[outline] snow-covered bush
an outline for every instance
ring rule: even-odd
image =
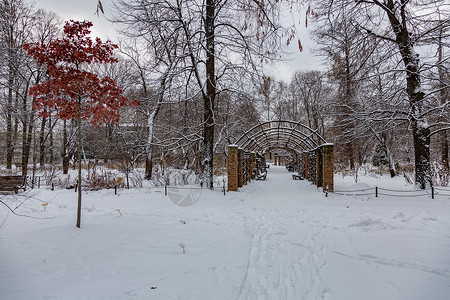
[[[449,186],[450,182],[450,174],[449,170],[446,170],[442,164],[434,163],[432,165],[432,171],[433,185],[435,186],[439,186],[444,187]]]

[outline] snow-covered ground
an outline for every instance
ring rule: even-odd
[[[27,199],[16,212],[35,218],[19,217],[8,213],[6,207],[0,207],[0,255],[0,299],[296,299],[367,299],[443,300],[450,299],[450,197],[437,197],[433,200],[428,196],[412,198],[383,196],[347,196],[332,194],[326,197],[307,181],[293,180],[284,167],[271,166],[266,181],[253,182],[236,192],[231,192],[224,196],[222,190],[170,190],[166,197],[163,189],[143,189],[121,190],[117,197],[112,190],[83,193],[82,229],[75,228],[76,194],[73,190],[34,189],[19,196],[0,196],[6,202],[14,206]],[[410,190],[402,177],[395,179],[364,177],[355,185],[351,178],[336,175],[336,191],[372,186]],[[188,207],[173,204],[189,204],[186,199],[196,204]],[[184,194],[193,197],[181,199]]]

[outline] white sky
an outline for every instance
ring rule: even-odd
[[[64,20],[72,19],[77,20],[89,20],[93,22],[92,35],[97,36],[105,40],[109,37],[114,43],[116,34],[112,25],[100,14],[99,18],[95,13],[96,9],[97,0],[35,0],[35,7],[55,12]],[[291,55],[284,55],[286,62],[280,63],[276,63],[274,67],[270,67],[267,72],[279,80],[289,82],[293,74],[297,70],[306,70],[321,69],[319,58],[316,57],[310,52],[313,47],[314,43],[309,37],[309,29],[304,28],[304,13],[302,13],[300,23],[297,27],[302,44],[304,48],[303,52],[299,52],[297,46],[297,42],[293,41],[286,51],[292,53]],[[111,0],[101,0],[107,17],[111,16]]]

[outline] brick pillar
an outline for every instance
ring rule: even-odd
[[[251,152],[250,155],[250,176],[252,180],[253,178],[254,180],[255,176],[253,172],[255,170],[256,164],[256,154],[255,152]]]
[[[333,144],[326,144],[322,146],[323,152],[323,189],[325,192],[327,185],[329,191],[332,192],[334,191],[334,159],[333,148],[334,148]]]
[[[243,185],[243,151],[242,149],[238,149],[238,187],[242,187]]]
[[[228,191],[237,191],[238,189],[238,149],[237,145],[229,145],[228,148]]]
[[[322,150],[322,146],[316,149],[316,183],[317,187],[323,186],[323,169]]]
[[[249,174],[250,170],[250,157],[249,152],[245,151],[245,158],[244,158],[246,162],[246,177],[244,179],[244,184],[247,185],[247,184],[250,180],[251,179]]]
[[[308,180],[309,176],[309,154],[308,152],[304,152],[304,156],[305,170],[305,179]]]
[[[265,169],[266,167],[266,156],[265,152],[262,156],[261,161],[261,165],[262,169]]]

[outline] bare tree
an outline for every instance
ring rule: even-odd
[[[410,126],[414,143],[416,182],[422,188],[432,185],[430,162],[430,138],[433,133],[428,122],[432,113],[436,109],[429,106],[430,97],[435,91],[427,90],[428,86],[424,84],[424,74],[426,58],[421,62],[416,50],[422,41],[442,28],[444,22],[436,23],[429,20],[438,19],[438,12],[436,8],[439,4],[441,8],[448,11],[448,7],[441,1],[437,0],[424,2],[403,0],[358,0],[354,1],[344,0],[326,2],[322,7],[328,14],[330,18],[338,16],[338,20],[348,24],[356,36],[351,41],[362,41],[370,37],[375,40],[366,51],[361,51],[360,55],[369,58],[379,54],[389,52],[391,58],[398,58],[396,65],[390,71],[398,74],[404,82],[403,89],[408,105],[407,114],[402,116]],[[402,119],[396,116],[392,119]],[[449,106],[444,103],[443,107]],[[364,68],[370,72],[369,68]]]
[[[236,81],[242,70],[254,72],[265,59],[273,56],[278,45],[277,40],[279,27],[274,24],[278,13],[278,4],[274,2],[242,1],[238,0],[230,1],[209,0],[203,1],[148,1],[118,1],[116,8],[118,12],[116,19],[133,32],[140,35],[153,45],[161,63],[155,71],[160,73],[160,88],[166,85],[168,78],[179,86],[184,85],[185,94],[183,98],[188,100],[200,94],[203,103],[202,134],[202,169],[203,185],[213,189],[213,167],[216,117],[215,102],[217,94],[226,89],[230,89],[229,84]],[[226,83],[226,87],[221,83]]]
[[[22,46],[25,42],[30,34],[29,27],[31,27],[31,9],[23,0],[2,0],[0,3],[0,40],[2,51],[4,51],[4,60],[0,63],[4,64],[2,67],[2,86],[6,91],[6,98],[4,104],[4,111],[6,115],[6,165],[7,169],[11,170],[14,156],[14,145],[18,127],[17,113],[19,98],[23,99],[27,95],[18,89],[24,88],[19,77],[20,75],[19,69],[23,66],[21,57],[22,53]],[[15,127],[13,123],[15,117]]]

